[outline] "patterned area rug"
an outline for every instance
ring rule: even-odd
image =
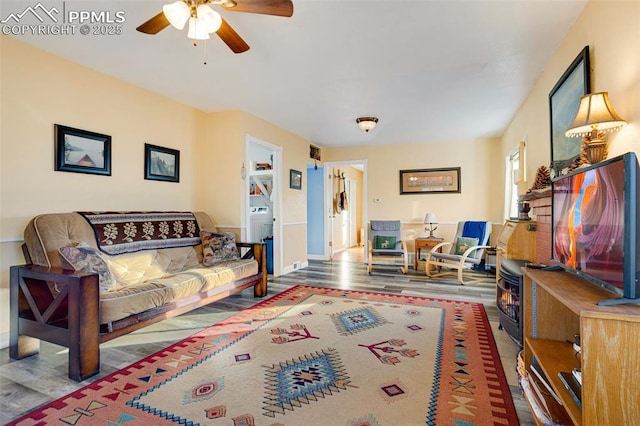
[[[172,346],[35,411],[11,424],[130,425],[170,424],[201,425],[470,425],[517,424],[517,417],[483,304],[302,286],[296,286]]]

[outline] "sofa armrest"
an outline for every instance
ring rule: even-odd
[[[236,246],[240,249],[244,248],[248,250],[242,256],[243,259],[255,258],[258,264],[258,272],[262,274],[262,279],[260,285],[256,285],[254,288],[254,295],[257,297],[262,297],[267,295],[267,261],[266,256],[267,252],[266,247],[266,243],[240,242],[236,242]]]
[[[37,338],[69,348],[69,377],[76,380],[83,380],[99,371],[99,279],[97,274],[31,265],[29,266],[11,266],[10,272],[10,358],[20,359],[38,352],[39,346]],[[58,291],[57,295],[49,289],[52,283]]]

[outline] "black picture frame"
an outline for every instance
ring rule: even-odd
[[[400,170],[400,195],[415,194],[430,194],[457,193],[461,192],[461,167],[452,167],[450,168],[416,169],[410,170]]]
[[[57,171],[90,174],[111,176],[111,136],[58,124],[54,125],[55,140],[54,144],[55,153],[54,170]]]
[[[572,123],[577,113],[581,97],[590,93],[590,63],[589,46],[585,46],[564,72],[549,94],[549,99],[551,155],[551,168],[556,176],[565,168],[569,166],[581,154],[582,138],[569,138],[564,135],[566,131]]]
[[[178,183],[180,175],[180,151],[173,149],[145,143],[145,152],[144,179]]]
[[[291,169],[290,170],[290,187],[291,189],[300,190],[302,189],[302,172],[297,170]]]

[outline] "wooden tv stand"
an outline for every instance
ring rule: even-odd
[[[571,421],[576,425],[621,425],[636,424],[640,418],[640,305],[634,304],[611,306],[597,306],[596,302],[615,297],[614,293],[566,271],[546,271],[524,268],[524,361],[527,371],[535,358],[561,399]],[[582,410],[574,401],[558,377],[558,371],[570,371],[579,366],[582,370]],[[572,343],[577,332],[581,337],[581,355],[579,360],[574,352]]]

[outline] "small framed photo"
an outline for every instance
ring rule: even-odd
[[[74,128],[58,124],[55,124],[55,171],[59,171],[104,175],[111,176],[111,136]]]
[[[301,190],[302,188],[302,172],[292,169],[290,169],[290,188],[292,189]]]
[[[408,170],[400,170],[400,195],[411,194],[457,193],[461,193],[460,177],[461,167],[454,167],[452,168],[424,169]]]
[[[179,150],[162,147],[145,143],[145,171],[144,178],[148,180],[155,180],[179,183],[180,155]]]

